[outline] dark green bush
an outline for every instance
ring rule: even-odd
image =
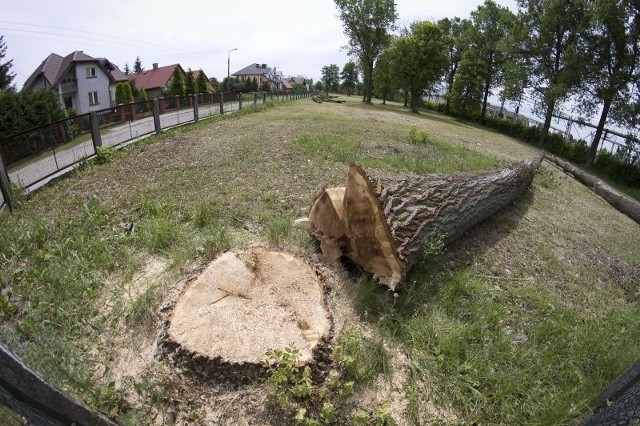
[[[601,176],[614,182],[632,188],[640,188],[640,154],[631,155],[630,150],[620,150],[616,155],[602,149],[597,156],[594,168]],[[465,118],[509,136],[533,145],[538,145],[541,131],[539,126],[532,126],[513,120],[491,117],[474,116]],[[584,164],[587,158],[588,148],[587,142],[583,140],[573,141],[565,139],[560,133],[549,133],[544,148],[549,152],[577,164]],[[426,107],[440,112],[444,112],[444,104],[435,104],[427,103]]]

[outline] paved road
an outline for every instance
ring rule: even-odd
[[[69,148],[58,150],[53,149],[49,155],[8,170],[9,177],[12,183],[17,183],[31,191],[43,186],[50,180],[67,172],[70,166],[95,154],[93,143],[91,139]],[[123,143],[155,132],[153,115],[107,129],[101,130],[102,146],[115,146]],[[161,128],[165,129],[194,121],[193,109],[188,108],[178,111],[172,111],[160,115]],[[199,106],[199,120],[219,114],[219,104]],[[224,105],[224,113],[231,113],[239,110],[238,102],[229,102]],[[245,102],[244,105],[254,104],[252,102]],[[258,103],[262,103],[262,99],[258,99]]]

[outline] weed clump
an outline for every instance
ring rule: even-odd
[[[408,135],[408,139],[409,143],[416,145],[421,144],[426,144],[429,142],[430,138],[429,134],[426,130],[422,129],[418,130],[416,125],[414,125],[409,128]]]

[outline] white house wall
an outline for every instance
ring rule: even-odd
[[[76,74],[78,82],[78,94],[77,98],[78,102],[75,109],[78,114],[82,114],[92,111],[104,109],[111,107],[111,95],[109,78],[95,62],[80,62],[75,64],[76,68]],[[94,105],[89,105],[89,92],[98,92],[98,103]],[[86,78],[86,67],[94,67],[96,70],[96,78]]]

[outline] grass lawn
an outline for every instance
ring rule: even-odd
[[[425,259],[410,273],[407,289],[395,295],[373,281],[371,277],[348,266],[329,266],[319,260],[317,244],[307,234],[290,226],[293,220],[304,215],[323,186],[343,183],[352,160],[379,174],[444,173],[492,169],[535,156],[534,148],[489,130],[434,113],[410,114],[398,104],[366,106],[355,96],[343,104],[315,104],[309,99],[248,108],[230,116],[175,129],[128,147],[102,165],[91,164],[21,201],[16,214],[0,217],[0,339],[47,379],[123,424],[384,424],[566,424],[582,416],[597,393],[638,358],[640,347],[640,226],[545,161],[528,192],[511,206],[471,230],[449,247],[425,247]],[[276,405],[289,390],[269,380],[239,386],[202,379],[170,366],[157,353],[156,341],[163,324],[164,307],[183,283],[223,250],[245,247],[258,242],[305,258],[318,267],[328,287],[327,302],[334,319],[333,356],[325,381],[308,385],[307,394]],[[412,126],[424,135],[423,143],[408,143]]]

